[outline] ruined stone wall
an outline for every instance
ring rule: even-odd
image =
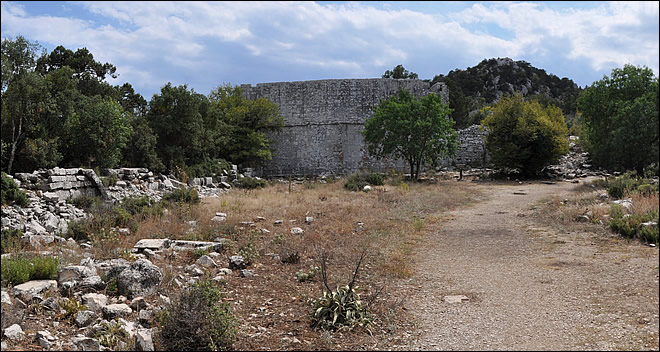
[[[473,125],[465,129],[458,131],[459,136],[460,148],[452,158],[443,158],[439,164],[442,167],[470,167],[474,168],[487,166],[490,161],[485,145],[484,139],[487,133],[486,131],[481,129],[479,125]]]
[[[317,175],[327,174],[344,175],[362,169],[378,171],[386,171],[394,168],[402,171],[408,166],[400,160],[378,160],[369,155],[361,133],[366,119],[372,116],[374,107],[383,99],[395,94],[401,89],[406,89],[417,98],[430,93],[438,93],[443,97],[443,102],[448,103],[448,89],[441,82],[429,88],[429,83],[419,80],[395,79],[332,79],[327,80],[267,83],[253,85],[242,85],[243,95],[248,99],[265,98],[278,105],[286,124],[280,133],[272,133],[274,154],[273,159],[265,164],[259,172],[262,176]]]

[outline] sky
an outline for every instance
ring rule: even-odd
[[[128,82],[148,100],[169,82],[176,86],[185,84],[199,93],[208,94],[219,85],[348,78],[376,78],[400,64],[423,79],[430,79],[439,74],[475,66],[484,59],[503,57],[525,61],[554,75],[571,79],[581,87],[588,86],[626,64],[649,67],[658,76],[659,56],[659,2],[456,2],[196,2],[28,1],[2,1],[1,6],[1,35],[3,40],[21,35],[32,42],[37,42],[49,52],[59,45],[72,50],[87,47],[98,62],[115,64],[119,77],[107,81],[113,85]]]

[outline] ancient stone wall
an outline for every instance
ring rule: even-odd
[[[384,171],[394,168],[403,172],[408,166],[400,160],[378,160],[369,155],[361,133],[366,119],[372,116],[374,107],[383,99],[395,94],[401,89],[406,89],[417,98],[430,93],[439,93],[448,104],[448,91],[445,85],[440,83],[430,87],[428,82],[418,80],[396,79],[332,79],[327,80],[267,83],[262,83],[255,85],[242,85],[243,95],[249,99],[265,98],[278,105],[285,120],[285,126],[280,133],[272,133],[274,154],[273,159],[265,164],[259,171],[262,176],[317,175],[329,174],[340,175],[348,174],[361,169]]]
[[[484,139],[487,133],[486,131],[481,129],[480,125],[473,125],[465,129],[458,131],[459,136],[460,148],[452,158],[443,158],[439,164],[442,167],[457,167],[461,168],[470,167],[474,168],[487,166],[490,161],[485,145]]]

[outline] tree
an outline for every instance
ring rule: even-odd
[[[210,157],[220,157],[230,160],[234,163],[253,165],[265,160],[272,160],[272,151],[270,147],[272,141],[266,132],[273,131],[280,131],[284,124],[284,120],[280,113],[277,105],[264,98],[250,100],[243,97],[241,88],[224,85],[215,89],[209,96],[211,107],[206,123],[208,131],[215,131],[215,140],[224,142],[222,146],[215,146],[223,149],[225,153],[217,152]]]
[[[555,162],[568,151],[568,131],[561,109],[552,105],[545,108],[537,101],[524,101],[522,94],[518,93],[511,97],[503,97],[492,110],[492,114],[488,115],[482,122],[482,126],[487,129],[486,147],[495,166],[519,169],[525,177],[532,177],[546,166]]]
[[[11,83],[2,95],[2,140],[9,145],[9,155],[7,163],[7,173],[11,174],[12,169],[17,153],[26,139],[37,127],[44,114],[51,108],[51,101],[47,87],[46,80],[41,76],[34,72],[27,72],[12,79]]]
[[[636,170],[639,175],[643,174],[644,168],[650,164],[658,162],[659,154],[658,130],[659,126],[658,103],[659,98],[658,87],[658,77],[654,77],[652,70],[646,67],[636,67],[632,65],[626,65],[622,68],[614,68],[610,77],[604,76],[601,80],[594,82],[591,87],[587,87],[578,99],[578,107],[583,119],[583,135],[585,143],[594,164],[610,170]]]
[[[194,164],[203,159],[202,149],[203,119],[201,111],[204,104],[208,105],[208,99],[203,95],[187,89],[187,85],[174,87],[169,83],[161,88],[161,94],[154,94],[149,104],[149,111],[147,115],[149,125],[157,137],[157,150],[162,161],[167,169],[171,171],[177,166],[181,167]]]
[[[410,72],[403,67],[403,65],[399,64],[392,71],[388,70],[386,70],[384,74],[383,73],[382,78],[405,79],[418,79],[418,75],[414,72]]]
[[[68,150],[70,154],[67,159],[69,163],[77,166],[84,165],[92,167],[112,168],[118,166],[121,160],[121,154],[132,132],[130,122],[119,103],[109,98],[104,98],[96,96],[91,98],[85,97],[73,117],[68,123],[68,130],[71,131],[67,142],[69,146]]]
[[[455,121],[448,117],[451,111],[448,105],[442,103],[442,98],[432,93],[419,99],[414,98],[407,90],[400,90],[398,94],[381,101],[375,108],[373,116],[366,121],[363,133],[370,154],[380,158],[390,155],[406,160],[410,166],[411,178],[417,181],[421,166],[434,165],[440,157],[453,155],[458,147],[458,134],[452,127]]]

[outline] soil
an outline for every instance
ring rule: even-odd
[[[391,349],[420,350],[658,350],[659,310],[659,273],[658,248],[612,235],[563,231],[547,226],[541,226],[536,216],[541,201],[570,194],[575,185],[569,182],[544,183],[536,181],[522,184],[515,182],[474,184],[483,191],[484,199],[449,213],[447,220],[431,232],[417,254],[417,272],[407,282],[398,286],[398,294],[404,301],[403,306],[414,323],[407,331],[397,333],[402,338],[390,338]],[[445,296],[458,296],[458,303],[449,303]]]

